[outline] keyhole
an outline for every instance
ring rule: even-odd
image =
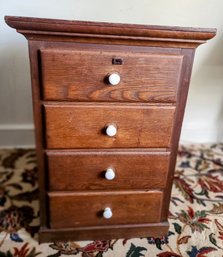
[[[115,65],[122,65],[123,63],[123,59],[118,57],[114,57],[116,58],[112,58],[112,64]]]

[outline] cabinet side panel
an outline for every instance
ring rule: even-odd
[[[174,120],[174,125],[171,143],[171,153],[169,169],[166,189],[164,192],[163,205],[162,212],[161,221],[166,221],[168,216],[172,185],[174,176],[178,147],[182,124],[185,108],[187,97],[190,81],[192,69],[195,49],[182,49],[182,55],[184,55],[184,59],[182,67],[181,78],[181,82],[178,89],[177,98],[176,110]]]
[[[39,191],[40,213],[40,223],[41,227],[47,227],[47,211],[46,207],[47,207],[45,190],[46,180],[45,164],[43,150],[44,145],[43,136],[43,120],[42,115],[43,115],[41,103],[40,101],[41,97],[40,84],[40,74],[39,63],[38,50],[42,43],[34,41],[29,41],[29,54],[30,62],[31,76],[32,90],[33,106],[33,110],[35,130],[35,137],[36,149],[37,159],[38,173]]]

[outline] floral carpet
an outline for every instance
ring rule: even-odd
[[[59,256],[94,257],[140,257],[144,256],[159,257],[223,257],[223,148],[223,144],[214,144],[210,145],[198,145],[182,146],[179,148],[169,215],[170,228],[169,233],[165,237],[157,238],[149,237],[145,238],[98,241],[85,241],[55,242],[38,244],[39,215],[37,173],[35,151],[30,149],[0,150],[0,257],[55,257]]]

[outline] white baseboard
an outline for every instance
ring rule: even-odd
[[[184,128],[183,126],[181,133],[180,142],[181,144],[196,143],[211,143],[222,142],[223,140],[223,131],[218,127],[214,127],[196,126],[185,126]]]
[[[35,147],[34,134],[34,126],[31,124],[0,124],[0,148],[20,148],[18,147],[25,148],[33,148]]]

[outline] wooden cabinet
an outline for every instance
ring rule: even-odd
[[[217,31],[213,29],[204,29],[84,22],[18,17],[5,17],[6,23],[28,38],[29,45],[33,98],[34,118],[36,130],[36,144],[38,160],[38,171],[40,190],[40,208],[41,218],[40,241],[106,239],[110,238],[156,236],[164,235],[168,230],[167,218],[178,143],[191,73],[195,48],[213,37]]]

